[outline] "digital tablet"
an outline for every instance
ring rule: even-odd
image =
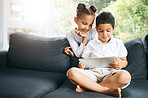
[[[83,65],[85,65],[85,68],[101,68],[110,67],[109,64],[115,62],[116,61],[116,57],[106,57],[102,58],[95,58],[83,59],[79,59],[80,63]]]

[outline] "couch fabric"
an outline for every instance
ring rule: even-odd
[[[59,37],[61,38],[48,38],[36,36],[30,36],[27,34],[17,33],[15,34],[10,35],[10,47],[8,53],[8,59],[7,57],[8,63],[7,61],[8,65],[9,66],[23,68],[38,70],[47,71],[60,72],[64,72],[68,69],[70,65],[69,60],[70,60],[68,56],[64,54],[63,53],[63,47],[65,47],[69,44],[68,43],[65,38]]]
[[[55,37],[51,38],[41,37],[34,35],[22,33],[15,33],[10,35],[10,43],[8,51],[0,51],[0,98],[115,98],[112,96],[90,91],[79,93],[75,91],[75,85],[71,83],[67,77],[66,78],[66,73],[69,68],[73,66],[77,66],[78,58],[68,57],[64,52],[64,48],[69,45],[67,39],[64,37]],[[128,41],[124,43],[127,49],[128,53],[127,60],[128,58],[128,65],[125,69],[129,71],[132,76],[132,80],[130,85],[126,89],[122,90],[122,97],[131,98],[148,98],[148,81],[146,77],[147,75],[147,63],[148,59],[146,59],[147,52],[148,40],[148,35],[143,39],[143,43],[140,38],[133,39]]]
[[[147,63],[147,71],[148,69],[148,34],[146,35],[145,35],[143,39],[144,47],[146,53]],[[147,74],[147,80],[148,78],[148,72]]]

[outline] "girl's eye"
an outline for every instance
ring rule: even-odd
[[[86,22],[82,22],[83,25],[87,25],[87,23]]]

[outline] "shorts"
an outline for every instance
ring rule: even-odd
[[[98,83],[99,83],[104,80],[108,77],[119,71],[127,71],[125,70],[118,70],[111,68],[101,68],[87,69],[82,69],[75,67],[74,67],[70,69],[74,69],[78,71],[92,79],[94,81]],[[125,86],[121,88],[123,89],[126,88],[130,83]],[[72,83],[77,84],[75,83],[74,82],[70,80]],[[69,69],[67,72],[68,73]],[[68,76],[68,74],[66,75]]]

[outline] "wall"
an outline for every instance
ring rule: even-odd
[[[3,44],[3,32],[4,20],[3,22],[4,18],[4,0],[0,0],[0,49],[2,49],[4,45]]]

